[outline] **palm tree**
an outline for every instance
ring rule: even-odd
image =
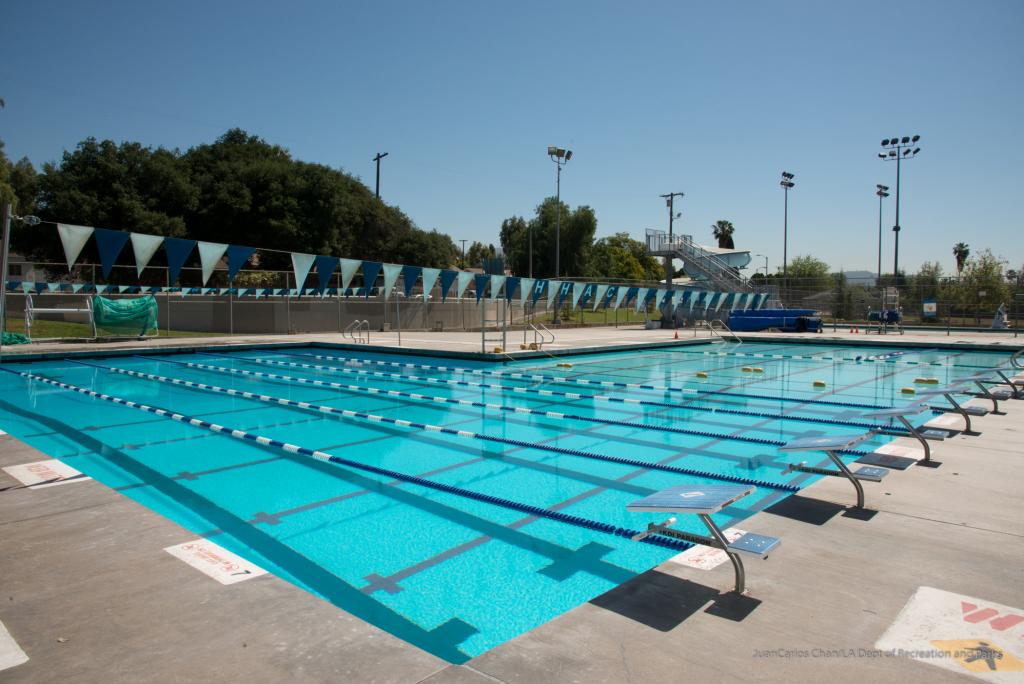
[[[719,220],[711,226],[713,230],[713,235],[718,241],[719,248],[734,249],[734,242],[732,236],[734,232],[733,224],[729,221],[723,220]]]
[[[966,261],[969,256],[970,252],[969,246],[963,242],[958,242],[953,249],[953,253],[956,259],[957,265],[957,270],[958,278],[960,277]]]

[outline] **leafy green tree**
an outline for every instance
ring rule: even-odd
[[[527,222],[520,217],[512,217],[502,222],[501,243],[515,273],[527,273],[529,256],[528,242],[531,229],[533,234],[533,257],[535,278],[555,278],[555,253],[559,206],[555,197],[549,197],[536,207],[535,216]],[[581,206],[573,211],[562,202],[560,225],[560,268],[563,276],[587,276],[597,225],[596,215],[589,206]]]
[[[466,255],[466,268],[482,268],[484,259],[492,258],[496,257],[497,251],[493,244],[485,245],[477,240],[471,243]]]
[[[645,245],[641,242],[630,238],[628,233],[622,232],[597,240],[593,247],[586,276],[624,280],[659,280],[662,276],[662,270],[657,260],[647,255]]]
[[[1003,273],[1005,262],[997,257],[990,250],[986,249],[966,262],[963,274],[956,286],[957,302],[962,309],[977,312],[983,315],[989,315],[997,309],[999,305],[1009,302],[1010,289]]]
[[[787,272],[787,277],[790,282],[791,286],[811,290],[821,291],[830,289],[833,284],[829,267],[827,263],[810,255],[802,255],[796,257],[789,262]]]
[[[734,228],[732,222],[725,220],[718,220],[712,227],[713,236],[718,242],[719,248],[730,249],[734,249],[734,243],[733,238]]]

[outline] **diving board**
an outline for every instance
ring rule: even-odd
[[[652,535],[659,535],[719,549],[726,553],[733,565],[735,574],[734,592],[741,594],[745,592],[745,570],[739,554],[747,554],[765,558],[782,542],[779,538],[751,533],[746,533],[731,542],[710,516],[752,493],[756,489],[752,486],[724,484],[693,484],[671,487],[626,505],[628,511],[643,513],[665,512],[694,514],[700,517],[710,534],[702,535],[670,528],[678,520],[673,516],[661,523],[649,523],[646,531],[635,534],[632,538],[636,542]]]

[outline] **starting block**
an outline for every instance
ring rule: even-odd
[[[929,464],[931,454],[928,439],[908,420],[908,416],[915,416],[931,409],[922,403],[873,411],[862,414],[864,418],[897,419],[902,423],[912,437],[920,442],[924,450],[924,462]],[[869,457],[863,457],[857,462],[872,465],[881,465],[881,463],[872,463]],[[891,436],[903,436],[902,432],[880,431],[880,434]]]
[[[741,594],[745,592],[745,572],[740,553],[765,558],[782,542],[779,538],[747,533],[732,542],[728,541],[722,531],[710,516],[753,492],[755,487],[747,485],[709,485],[683,485],[669,488],[628,504],[627,511],[645,513],[660,512],[689,513],[698,515],[709,531],[710,535],[701,535],[671,528],[677,519],[673,516],[659,524],[649,523],[647,530],[634,536],[633,541],[655,534],[720,549],[726,553],[733,565],[735,573],[734,592]]]
[[[941,396],[951,403],[951,408],[939,407],[934,408],[948,413],[954,412],[962,416],[965,421],[965,428],[962,434],[975,435],[981,434],[972,430],[971,421],[971,416],[978,417],[987,415],[988,410],[981,407],[966,407],[957,402],[953,394],[969,394],[968,390],[964,385],[956,384],[920,393],[920,398],[936,397]]]
[[[853,484],[857,495],[856,508],[864,508],[864,494],[860,480],[879,482],[891,471],[885,468],[870,466],[862,466],[852,472],[841,459],[837,453],[849,450],[854,446],[872,437],[875,433],[869,432],[855,436],[822,436],[803,438],[789,442],[778,448],[780,452],[824,451],[839,469],[835,470],[807,466],[805,462],[788,466],[783,473],[798,472],[837,477],[845,477]]]

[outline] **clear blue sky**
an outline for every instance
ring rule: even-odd
[[[599,236],[625,230],[641,240],[646,227],[666,228],[668,214],[660,193],[683,190],[681,231],[710,244],[710,224],[721,218],[735,223],[737,245],[767,255],[773,272],[782,258],[782,169],[797,174],[790,196],[790,256],[812,253],[837,268],[874,270],[877,256],[877,182],[895,187],[895,165],[877,160],[881,138],[919,133],[923,152],[903,167],[901,266],[912,272],[924,261],[937,260],[953,271],[952,244],[963,239],[976,251],[988,246],[1018,269],[1024,261],[1022,130],[1024,119],[1024,1],[958,2],[461,2],[57,2],[6,2],[0,32],[0,134],[12,159],[27,155],[39,166],[89,136],[186,149],[237,126],[289,149],[295,157],[344,169],[373,184],[373,154],[383,150],[382,195],[424,228],[438,228],[454,237],[496,243],[500,221],[513,214],[530,215],[543,197],[554,194],[555,168],[544,153],[549,143],[571,148],[575,155],[563,173],[562,200],[596,208]],[[886,205],[883,268],[891,271],[894,196]]]

